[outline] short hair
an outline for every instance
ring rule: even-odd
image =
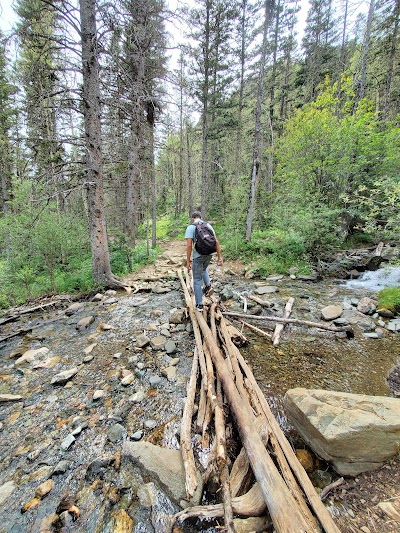
[[[202,216],[200,211],[194,211],[191,216],[192,219],[199,218],[203,217]]]

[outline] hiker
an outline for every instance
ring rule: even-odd
[[[217,253],[219,267],[223,263],[221,250],[219,242],[211,225],[203,221],[201,212],[197,211],[192,213],[191,217],[192,223],[188,225],[185,233],[187,256],[187,265],[188,271],[192,270],[193,274],[195,299],[195,308],[200,311],[203,309],[203,295],[210,296],[213,292],[208,271],[208,267],[212,258],[212,253]],[[202,282],[204,282],[204,288],[202,288]]]

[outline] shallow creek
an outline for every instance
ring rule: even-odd
[[[189,325],[170,325],[171,338],[176,344],[176,352],[170,355],[153,349],[137,349],[137,337],[145,331],[150,336],[159,335],[163,324],[168,323],[171,309],[184,306],[179,282],[173,281],[162,284],[166,293],[142,293],[130,296],[119,293],[112,303],[85,301],[82,309],[73,316],[65,317],[66,305],[21,319],[25,325],[43,325],[27,335],[14,338],[0,344],[0,394],[20,394],[24,400],[1,404],[0,424],[0,488],[8,483],[14,484],[12,494],[0,502],[0,533],[34,533],[42,531],[44,520],[56,511],[62,498],[69,494],[83,515],[75,522],[66,515],[64,522],[47,528],[51,531],[114,532],[116,510],[123,509],[134,518],[134,533],[154,531],[150,510],[138,504],[137,491],[147,481],[128,464],[115,469],[122,440],[111,441],[109,437],[111,427],[118,423],[125,429],[122,438],[129,438],[138,431],[154,443],[178,447],[177,434],[192,360],[193,340]],[[282,406],[282,398],[287,389],[295,387],[317,388],[376,395],[391,395],[385,378],[400,356],[400,333],[385,332],[382,339],[368,339],[355,327],[355,339],[348,340],[344,335],[292,325],[286,327],[277,349],[249,330],[244,331],[250,342],[241,350],[252,366],[255,375],[281,425],[291,433]],[[269,297],[280,316],[288,296],[296,297],[291,317],[307,320],[320,320],[320,309],[331,303],[340,303],[364,296],[374,296],[374,292],[361,287],[347,287],[335,280],[312,283],[287,278],[280,281],[266,281],[280,290]],[[10,356],[16,350],[22,351],[45,346],[50,350],[44,365],[15,367]],[[215,281],[217,292],[229,286],[235,295],[244,296],[254,290],[256,283],[234,276],[226,276]],[[21,514],[21,507],[34,497],[36,487],[50,477],[55,484],[51,492],[29,511]],[[79,367],[79,372],[67,385],[53,386],[50,381],[55,374],[71,367]],[[168,381],[160,370],[178,356],[176,381]],[[121,385],[121,372],[128,369],[134,373],[136,380],[129,386]],[[94,322],[83,331],[76,330],[77,321],[88,315],[94,316]],[[63,441],[73,430],[77,431],[73,445],[67,449],[62,448]],[[160,499],[159,514],[175,512],[168,502]],[[230,310],[240,311],[242,300],[234,298],[226,303]],[[53,473],[60,461],[67,461],[64,471]],[[95,390],[104,390],[104,396],[98,400],[92,399]],[[84,353],[90,342],[97,343],[90,355]],[[257,326],[267,330],[274,328],[258,321]],[[107,323],[113,329],[101,330],[100,323]],[[15,326],[2,327],[4,336]],[[142,392],[140,401],[133,400],[132,395]],[[159,382],[152,386],[151,377],[159,377]],[[89,335],[98,333],[96,339],[88,340]]]

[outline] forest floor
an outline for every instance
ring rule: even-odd
[[[388,533],[400,531],[400,458],[396,457],[393,461],[376,471],[364,473],[355,477],[347,477],[342,484],[328,497],[327,506],[334,518],[336,524],[343,533],[357,532],[361,531],[365,533]],[[154,265],[146,265],[128,279],[135,281],[155,278],[164,274],[165,270],[172,267],[165,261],[166,257],[186,257],[185,241],[168,241],[162,245],[166,255],[162,253]],[[243,275],[245,265],[239,260],[224,260],[223,270],[228,270],[239,276]]]

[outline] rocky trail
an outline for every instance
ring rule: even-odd
[[[10,310],[1,318],[0,347],[0,533],[33,532],[165,532],[168,516],[180,510],[175,502],[185,498],[178,472],[170,472],[178,453],[180,425],[192,366],[194,346],[192,327],[185,310],[185,302],[176,272],[183,264],[185,245],[180,241],[168,242],[155,265],[149,265],[127,279],[134,288],[132,293],[109,291],[75,301],[65,296],[35,302],[23,309]],[[327,307],[342,306],[341,316],[325,318],[336,325],[351,324],[355,331],[355,339],[350,340],[344,335],[290,324],[282,331],[280,346],[276,347],[253,331],[245,330],[250,342],[245,354],[265,395],[271,398],[271,408],[289,435],[291,430],[285,416],[282,398],[287,389],[298,386],[379,395],[397,395],[400,390],[396,364],[400,354],[396,318],[371,315],[356,309],[365,294],[348,290],[333,282],[322,283],[279,276],[267,280],[245,279],[241,262],[226,262],[222,268],[210,267],[217,296],[228,311],[240,313],[246,305],[251,313],[260,314],[264,310],[250,295],[273,302],[270,310],[274,316],[282,316],[288,297],[295,297],[292,316],[298,320],[321,321],[321,311]],[[393,532],[399,530],[400,466],[396,457],[376,471],[347,478],[327,496],[326,504],[341,532]],[[128,443],[140,442],[169,449],[164,457],[165,469],[154,458],[140,468],[133,459]],[[337,479],[326,464],[311,455],[310,477],[322,488]],[[191,522],[178,531],[208,531],[203,524]],[[272,333],[275,326],[256,325]],[[155,472],[150,465],[158,464]]]

